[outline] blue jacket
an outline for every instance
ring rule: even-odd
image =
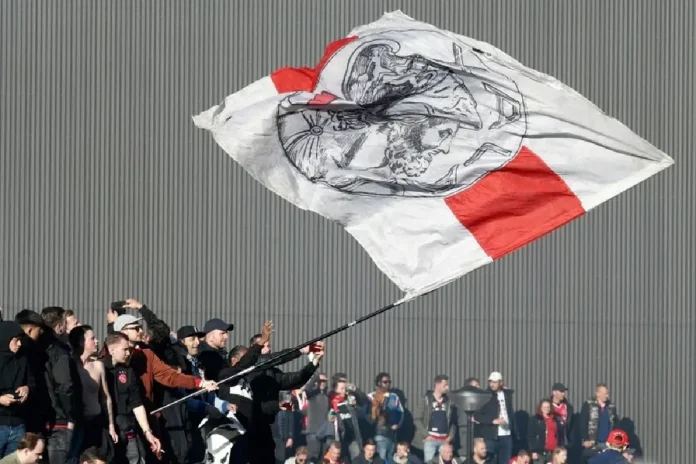
[[[619,464],[628,463],[628,461],[621,452],[612,449],[608,449],[604,451],[593,457],[588,460],[588,464]]]

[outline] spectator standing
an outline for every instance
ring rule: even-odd
[[[276,460],[282,462],[294,455],[295,444],[297,440],[296,438],[298,431],[296,428],[297,423],[291,393],[284,391],[280,393],[280,400],[279,411],[276,416],[273,426],[273,432],[276,449]]]
[[[457,416],[456,409],[448,397],[449,387],[449,378],[445,375],[439,375],[435,377],[433,390],[426,393],[416,418],[416,427],[423,442],[423,449],[425,462],[431,461],[435,455],[439,453],[441,446],[446,443],[452,443],[456,433]]]
[[[113,402],[116,430],[118,438],[115,449],[116,462],[127,462],[131,464],[145,464],[145,450],[135,425],[139,425],[143,436],[148,443],[153,453],[158,453],[161,445],[159,441],[155,436],[148,422],[148,417],[140,390],[140,384],[137,374],[129,365],[131,354],[131,346],[128,338],[122,333],[116,332],[106,338],[105,345],[109,355],[105,358],[104,363],[106,370],[106,379]]]
[[[615,405],[610,401],[609,394],[609,390],[606,384],[601,383],[596,386],[594,397],[584,403],[581,410],[579,421],[581,440],[583,448],[582,454],[585,459],[594,456],[606,448],[606,444],[610,431],[617,426],[619,420],[617,414]]]
[[[559,433],[562,439],[561,445],[568,446],[571,444],[569,439],[573,436],[572,433],[574,410],[572,404],[568,401],[567,396],[568,388],[562,383],[558,382],[553,384],[552,391],[551,400],[554,414],[559,418],[560,429]]]
[[[47,386],[45,374],[46,354],[41,343],[45,329],[41,315],[34,311],[26,309],[19,312],[15,317],[15,321],[19,324],[26,335],[22,341],[20,353],[27,358],[30,371],[35,385],[34,390],[26,402],[26,409],[33,412],[25,417],[26,432],[44,434],[47,421],[47,413],[50,409],[50,397]]]
[[[360,409],[356,408],[357,404],[356,398],[348,393],[347,384],[344,377],[341,377],[336,380],[333,390],[329,395],[329,405],[330,409],[328,417],[331,434],[325,436],[319,431],[318,437],[328,440],[340,442],[342,449],[342,455],[346,456],[346,460],[350,460],[354,459],[360,455],[363,441],[359,420]]]
[[[77,316],[73,310],[67,309],[65,310],[66,330],[66,334],[69,334],[74,328],[79,326],[80,322]]]
[[[317,436],[319,429],[327,420],[329,410],[328,379],[326,373],[318,372],[309,381],[306,388],[307,412],[306,441],[310,459],[315,462],[319,462],[324,453],[322,442]]]
[[[53,463],[74,462],[79,458],[84,433],[82,399],[82,390],[76,362],[71,353],[69,346],[62,342],[60,338],[65,337],[66,332],[65,311],[60,307],[45,307],[41,314],[46,330],[41,339],[46,356],[45,361],[45,377],[50,399],[49,409],[47,413],[48,422],[46,426],[46,444],[49,462]]]
[[[368,396],[371,402],[370,409],[370,419],[375,427],[375,440],[378,453],[382,461],[388,462],[394,454],[397,440],[397,433],[402,424],[404,417],[404,409],[397,394],[391,392],[392,382],[390,375],[386,372],[382,372],[377,375],[375,379],[376,391],[369,394]]]
[[[2,321],[0,325],[0,459],[15,452],[21,439],[25,433],[25,418],[29,411],[25,407],[26,401],[29,395],[34,393],[33,388],[33,381],[26,357],[20,354],[21,338],[24,334],[20,325],[14,322],[8,322]]]
[[[490,459],[495,461],[499,464],[507,464],[512,457],[513,435],[516,431],[512,398],[512,391],[504,387],[502,373],[494,372],[489,375],[489,390],[491,394],[491,399],[474,414],[474,418],[477,423],[475,429],[475,436],[484,438]]]
[[[95,357],[99,347],[92,326],[82,325],[74,328],[69,334],[69,339],[76,362],[82,388],[82,399],[84,422],[84,434],[83,447],[95,447],[110,459],[113,457],[113,443],[117,442],[117,437],[115,428],[112,401],[106,380],[105,365]]]
[[[45,441],[40,435],[32,433],[26,433],[19,441],[15,452],[6,456],[0,460],[0,464],[35,464],[39,463],[45,450]]]
[[[206,378],[215,380],[219,379],[219,371],[227,366],[228,353],[226,349],[226,345],[229,337],[228,333],[234,330],[234,325],[226,323],[220,319],[210,319],[205,324],[203,330],[205,333],[204,341],[200,343],[198,359],[202,365]]]
[[[562,428],[560,421],[560,417],[554,414],[550,400],[542,400],[537,407],[536,414],[530,418],[528,429],[528,444],[529,450],[532,454],[532,460],[537,464],[543,464],[547,462],[550,455],[559,445],[563,445]]]

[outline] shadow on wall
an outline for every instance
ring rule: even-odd
[[[411,443],[415,435],[415,424],[413,415],[409,408],[407,399],[404,392],[400,389],[395,388],[391,391],[396,394],[400,401],[404,409],[404,416],[401,428],[398,433],[398,441],[405,441]]]
[[[519,410],[514,413],[516,429],[516,440],[512,447],[514,452],[521,450],[528,450],[528,439],[527,439],[529,423],[531,416],[527,411],[523,410]]]
[[[635,450],[635,457],[642,457],[644,454],[641,441],[637,434],[635,424],[631,418],[627,417],[623,417],[618,424],[618,428],[623,430],[628,434],[629,440],[629,447]]]

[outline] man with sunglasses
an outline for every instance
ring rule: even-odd
[[[140,380],[144,389],[144,396],[143,401],[148,412],[153,409],[154,396],[153,391],[154,383],[156,382],[166,387],[192,390],[202,388],[212,391],[217,389],[217,384],[213,381],[205,381],[197,377],[180,373],[167,365],[150,349],[142,343],[143,330],[140,323],[141,319],[129,314],[123,314],[117,318],[114,324],[114,331],[123,333],[128,338],[130,346],[133,351],[130,361],[130,365]]]
[[[385,372],[381,372],[376,376],[375,381],[376,391],[369,394],[368,397],[372,404],[370,417],[375,426],[375,440],[379,456],[385,462],[394,455],[396,449],[397,437],[398,431],[402,424],[404,416],[404,410],[398,395],[392,392],[392,382],[389,374]]]

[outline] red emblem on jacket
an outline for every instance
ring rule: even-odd
[[[118,379],[120,383],[125,384],[128,382],[127,374],[123,372],[119,374]]]

